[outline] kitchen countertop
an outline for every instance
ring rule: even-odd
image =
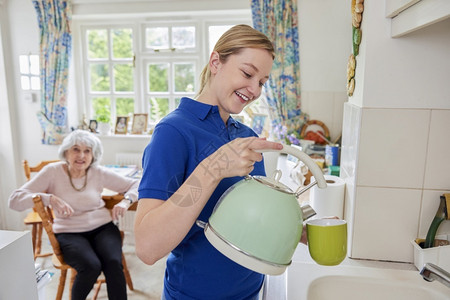
[[[392,262],[358,259],[354,259],[347,257],[340,265],[326,268],[334,268],[334,269],[347,266],[351,266],[371,268],[405,270],[419,272],[412,263],[406,263]],[[269,300],[287,300],[287,276],[288,270],[284,273],[277,276],[272,276],[268,275],[265,282],[262,299]],[[302,263],[310,265],[317,265],[310,256],[307,245],[299,244],[292,258],[292,263]]]

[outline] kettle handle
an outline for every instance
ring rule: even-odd
[[[326,188],[327,184],[324,176],[322,171],[318,165],[306,154],[300,150],[291,146],[287,145],[283,145],[283,149],[279,150],[260,150],[256,151],[261,153],[268,152],[277,152],[282,153],[289,154],[294,156],[304,163],[309,169],[317,182],[318,187],[321,188]]]

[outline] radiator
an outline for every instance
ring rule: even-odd
[[[122,153],[116,153],[116,161],[115,163],[121,166],[130,165],[135,165],[139,167],[137,168],[142,168],[142,153],[139,153],[126,152]]]
[[[133,245],[135,244],[134,235],[134,223],[136,212],[134,211],[127,211],[124,216],[119,221],[119,229],[123,231],[125,235],[124,239],[124,243],[127,244]]]
[[[119,228],[124,231],[125,235],[124,243],[134,245],[134,223],[136,211],[127,211],[124,216],[119,222]],[[142,167],[142,153],[123,152],[125,153],[116,153],[116,164],[121,166],[130,165],[135,165],[141,169]]]

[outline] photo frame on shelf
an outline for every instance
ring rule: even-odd
[[[133,117],[133,120],[131,133],[134,134],[142,134],[146,132],[148,123],[147,124],[148,118],[148,114],[146,113],[135,113]]]
[[[127,132],[128,120],[128,116],[117,116],[116,121],[115,130],[115,134],[126,134]]]
[[[93,119],[94,120],[90,120],[89,123],[89,131],[94,132],[92,133],[97,133],[98,125],[98,124],[97,120]]]

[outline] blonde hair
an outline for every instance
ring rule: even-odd
[[[226,61],[230,55],[237,54],[245,48],[250,48],[265,49],[271,54],[273,59],[275,58],[275,51],[272,43],[267,36],[250,26],[243,24],[239,25],[235,25],[224,33],[219,39],[215,45],[213,51],[215,51],[219,54],[219,58],[222,63],[226,62]],[[208,63],[201,72],[200,79],[200,88],[197,97],[203,91],[210,78],[211,74],[210,68]]]

